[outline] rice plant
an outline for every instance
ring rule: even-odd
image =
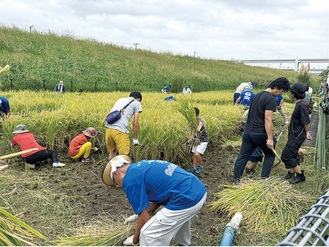
[[[210,203],[211,210],[227,214],[228,217],[232,217],[236,212],[241,212],[243,216],[243,225],[246,231],[253,233],[259,233],[264,234],[274,232],[285,234],[290,228],[294,226],[301,215],[310,202],[314,201],[317,198],[310,198],[309,195],[305,195],[298,189],[281,178],[273,177],[268,179],[258,180],[243,180],[239,186],[227,186],[221,191],[216,193],[217,199]]]
[[[131,225],[120,225],[114,222],[110,223],[100,222],[96,222],[91,225],[81,228],[77,230],[78,234],[74,236],[60,238],[53,242],[58,246],[121,246],[124,240],[132,234],[132,229]]]

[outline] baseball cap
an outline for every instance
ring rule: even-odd
[[[298,94],[304,94],[306,91],[306,87],[303,83],[299,82],[296,83],[292,85],[290,85],[290,89],[294,92]]]

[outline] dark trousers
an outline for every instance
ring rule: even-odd
[[[306,136],[306,133],[304,133],[297,138],[294,137],[294,134],[289,132],[288,136],[288,140],[285,146],[282,151],[281,158],[283,162],[285,165],[286,169],[290,169],[295,167],[300,164],[300,157],[298,153],[299,149],[305,140]]]
[[[29,156],[25,158],[25,161],[30,164],[34,164],[36,163],[47,159],[50,158],[52,159],[52,162],[56,162],[58,161],[57,156],[57,152],[52,150],[43,150]]]
[[[234,165],[234,179],[239,179],[242,175],[250,156],[255,150],[259,146],[262,150],[265,156],[261,173],[261,177],[264,178],[268,177],[269,175],[275,159],[275,155],[272,150],[268,148],[266,144],[267,136],[265,133],[251,133],[244,131],[242,138],[242,142],[239,154],[236,161]]]
[[[240,95],[239,93],[234,93],[234,97],[233,102],[235,104]]]

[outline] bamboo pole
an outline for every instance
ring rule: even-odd
[[[28,153],[30,153],[30,152],[38,150],[38,148],[33,148],[31,149],[30,149],[14,153],[2,156],[0,156],[0,160],[11,158],[17,156]]]

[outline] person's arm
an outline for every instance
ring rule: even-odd
[[[273,111],[269,110],[265,110],[265,129],[267,136],[266,145],[267,143],[268,148],[272,149],[274,146],[273,134],[272,125]]]
[[[151,217],[151,216],[160,206],[159,204],[152,202],[151,201],[149,207],[143,210],[138,216],[137,224],[136,226],[136,230],[133,239],[133,243],[135,244],[139,243],[139,238],[141,230],[144,225]]]
[[[237,99],[235,105],[236,103],[236,105],[240,103],[241,99],[241,97],[237,97],[239,98]]]
[[[280,102],[279,106],[282,107],[284,101],[283,98]]]
[[[306,132],[306,137],[308,140],[312,140],[312,137],[309,132],[309,128],[310,124],[306,124],[305,123],[304,128]]]

